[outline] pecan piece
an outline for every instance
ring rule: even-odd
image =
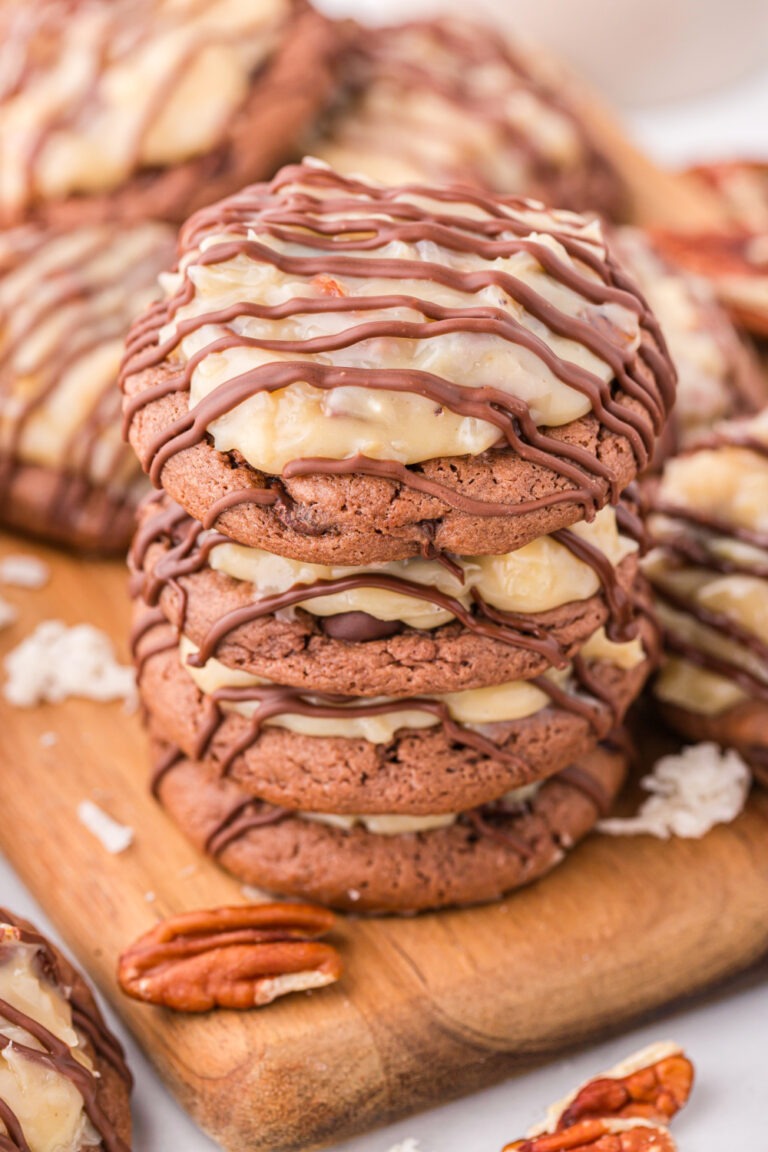
[[[287,993],[321,987],[339,979],[343,967],[337,949],[314,939],[329,932],[336,921],[333,913],[321,907],[302,904],[272,903],[224,907],[181,914],[160,922],[122,953],[118,963],[118,984],[131,997],[178,1011],[201,1012],[217,1007],[240,1009],[262,1006]]]
[[[554,1109],[550,1111],[549,1131],[561,1131],[583,1120],[614,1118],[641,1118],[666,1125],[688,1100],[693,1082],[693,1065],[675,1044],[659,1044],[643,1050],[608,1072],[586,1083],[567,1101],[562,1104],[559,1117],[553,1118]]]
[[[539,1136],[514,1142],[505,1146],[502,1152],[676,1152],[676,1145],[666,1128],[641,1120],[616,1120],[608,1119],[583,1121],[561,1132]]]

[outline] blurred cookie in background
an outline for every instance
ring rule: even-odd
[[[0,8],[0,220],[7,225],[32,218],[73,225],[101,220],[158,218],[181,222],[190,211],[271,173],[294,152],[299,139],[332,90],[329,63],[334,42],[331,24],[303,0],[264,0],[248,3],[217,0],[31,0],[25,4],[4,3]]]
[[[27,225],[0,233],[0,521],[16,529],[74,547],[108,552],[124,550],[130,537],[135,507],[144,486],[136,457],[120,436],[120,395],[116,383],[125,334],[133,318],[158,295],[157,275],[174,261],[174,232],[164,224],[146,223],[117,230],[104,224],[67,231]]]
[[[444,18],[373,29],[353,24],[344,27],[345,44],[339,59],[340,93],[319,134],[307,138],[305,151],[322,158],[341,173],[365,175],[388,184],[415,180],[462,181],[494,192],[536,197],[553,206],[598,211],[614,219],[623,215],[625,194],[620,177],[564,94],[543,77],[534,58],[493,29],[457,19]]]

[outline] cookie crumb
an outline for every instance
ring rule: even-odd
[[[18,618],[18,609],[13,605],[1,598],[0,599],[0,630],[12,625]]]
[[[108,853],[115,855],[119,854],[126,850],[133,842],[133,829],[116,821],[97,805],[88,799],[78,804],[77,813],[78,819],[101,843]]]
[[[11,554],[0,559],[0,583],[17,587],[35,590],[44,587],[50,579],[50,569],[45,563],[32,555],[18,554]]]
[[[657,761],[651,773],[641,780],[642,786],[653,795],[645,800],[634,817],[606,819],[598,823],[597,830],[611,835],[649,834],[664,839],[676,836],[683,838],[702,838],[714,825],[732,822],[743,809],[749,789],[751,777],[748,767],[735,750],[721,750],[718,745],[709,742],[685,747],[679,754],[664,756]]]
[[[59,703],[71,696],[83,697],[101,702],[122,699],[129,703],[136,698],[135,676],[132,668],[117,663],[111,641],[106,634],[89,624],[81,624],[69,627],[57,619],[40,623],[34,631],[4,658],[8,678],[3,688],[4,699],[18,707],[30,707],[44,702]]]

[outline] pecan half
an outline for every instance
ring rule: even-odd
[[[666,1125],[688,1100],[693,1082],[693,1065],[681,1051],[668,1044],[645,1050],[603,1076],[595,1078],[581,1087],[566,1105],[550,1130],[561,1131],[583,1120],[614,1118],[641,1118]]]
[[[118,983],[127,996],[182,1012],[204,1012],[216,1007],[244,1009],[263,1005],[286,993],[322,987],[339,979],[343,968],[340,956],[333,946],[317,942],[315,938],[326,934],[335,924],[335,916],[324,908],[302,904],[272,903],[223,907],[180,914],[160,922],[121,954],[118,964]]]
[[[561,1132],[539,1136],[514,1142],[505,1146],[502,1152],[676,1152],[676,1145],[666,1128],[641,1120],[607,1120],[584,1121]]]

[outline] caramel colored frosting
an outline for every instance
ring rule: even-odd
[[[94,484],[120,488],[136,477],[138,470],[133,454],[121,441],[117,379],[125,333],[133,317],[157,296],[157,274],[172,261],[173,231],[163,225],[148,223],[115,231],[107,226],[85,227],[66,233],[29,226],[0,232],[0,455],[10,460],[81,474]]]
[[[656,546],[643,564],[654,589],[669,656],[655,686],[660,699],[695,712],[718,715],[746,698],[768,701],[768,410],[753,419],[720,425],[709,445],[669,462],[656,492],[648,527]]]
[[[37,198],[50,199],[101,192],[117,187],[139,170],[174,165],[214,150],[248,93],[251,77],[271,54],[292,5],[288,0],[90,0],[49,0],[45,3],[8,3],[0,14],[0,214],[16,218]]]
[[[430,728],[446,720],[483,733],[488,726],[513,722],[533,715],[548,706],[554,697],[558,703],[568,703],[578,690],[572,667],[551,670],[534,680],[523,680],[438,695],[409,698],[379,697],[370,698],[328,697],[285,688],[241,670],[233,670],[212,656],[200,667],[191,666],[189,660],[198,650],[189,638],[182,635],[179,652],[182,666],[201,692],[221,702],[223,707],[253,718],[262,713],[264,725],[275,725],[309,736],[356,738],[375,743],[389,743],[399,730]],[[619,643],[611,642],[600,628],[580,650],[581,662],[606,661],[629,671],[645,658],[640,639]],[[579,703],[573,699],[575,711]]]
[[[270,475],[291,474],[291,469],[372,460],[396,467],[441,457],[477,455],[491,447],[536,440],[545,450],[550,442],[536,428],[568,424],[590,413],[630,441],[639,461],[645,461],[673,391],[673,372],[661,353],[638,354],[643,334],[658,331],[639,294],[612,262],[598,222],[524,201],[497,200],[456,189],[387,188],[339,177],[321,165],[285,168],[270,185],[258,185],[193,217],[182,233],[179,272],[165,278],[166,302],[133,328],[123,375],[166,364],[172,373],[132,398],[127,407],[128,420],[145,405],[170,393],[189,389],[190,413],[159,433],[144,452],[146,466],[156,481],[168,457],[209,434],[219,452],[237,451],[251,466]],[[628,409],[613,392],[613,381],[639,402],[646,415]]]
[[[456,618],[448,605],[435,603],[427,594],[432,588],[470,610],[479,595],[482,601],[503,612],[529,614],[545,612],[565,604],[589,598],[602,588],[598,570],[556,538],[542,537],[514,552],[499,556],[457,557],[450,568],[436,560],[417,558],[355,568],[304,563],[224,541],[210,550],[209,561],[213,568],[236,579],[251,582],[258,596],[279,595],[297,586],[311,587],[363,575],[394,578],[404,589],[361,585],[300,601],[295,605],[317,616],[329,616],[350,612],[363,612],[379,620],[399,622],[418,629],[434,629]],[[591,523],[581,522],[569,531],[600,552],[614,568],[638,546],[618,531],[614,509],[608,507],[599,512]],[[420,589],[425,599],[417,597]]]

